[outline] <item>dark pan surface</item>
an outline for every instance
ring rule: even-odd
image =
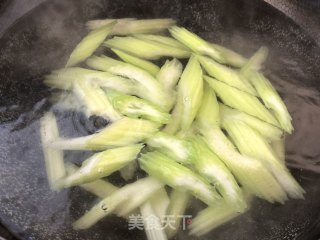
[[[125,17],[148,18],[172,17],[180,24],[208,39],[234,49],[246,56],[250,56],[262,45],[268,46],[270,52],[265,72],[283,96],[293,116],[296,130],[287,140],[287,159],[305,162],[320,161],[319,141],[320,137],[320,94],[320,49],[304,30],[283,14],[262,1],[224,1],[148,0],[118,1],[98,0],[94,1],[84,0],[52,0],[41,5],[13,25],[0,40],[0,206],[0,219],[19,239],[97,239],[145,239],[143,231],[129,231],[127,222],[115,217],[106,218],[87,231],[73,231],[70,224],[92,206],[97,199],[79,188],[75,188],[57,193],[49,191],[45,173],[43,157],[39,141],[39,118],[44,112],[52,107],[45,97],[51,92],[42,84],[43,76],[54,69],[63,67],[71,50],[86,32],[84,24],[88,19]],[[297,169],[292,171],[307,192],[305,200],[290,200],[284,205],[272,205],[260,200],[255,200],[251,211],[216,230],[202,239],[215,239],[246,240],[292,239],[305,228],[314,223],[320,208],[320,175],[304,170]],[[86,121],[82,115],[57,110],[53,107],[58,116],[62,136],[83,135],[95,130],[96,121]],[[80,162],[91,153],[76,153],[66,152],[66,161]],[[180,232],[178,239],[196,239],[187,236],[187,232]],[[189,208],[189,213],[194,214],[198,208],[198,203]]]

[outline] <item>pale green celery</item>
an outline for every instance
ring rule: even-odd
[[[224,103],[229,106],[237,109],[260,119],[276,126],[279,126],[279,124],[272,114],[271,114],[259,100],[258,98],[252,95],[237,89],[217,80],[207,76],[204,76],[204,78],[214,90]]]
[[[183,102],[179,101],[177,101],[172,111],[171,118],[171,119],[167,125],[163,128],[163,132],[174,135],[179,131],[180,127],[180,123],[182,118],[183,110]]]
[[[118,28],[123,26],[124,25],[125,25],[132,21],[136,20],[136,18],[121,18],[119,19],[104,19],[90,20],[86,23],[86,27],[90,30],[93,30],[101,27],[116,21],[116,24],[113,29],[112,33]]]
[[[85,69],[85,68],[74,67],[72,68],[65,68],[58,70],[52,72],[52,74],[48,75],[44,81],[48,86],[61,89],[67,90],[71,90],[73,85],[73,81],[82,81],[86,80],[91,82],[103,88],[111,89],[128,94],[134,94],[139,91],[139,87],[135,83],[135,82],[129,79],[114,75],[107,72],[103,72],[94,70]]]
[[[285,163],[285,137],[284,135],[281,139],[272,141],[271,144],[271,146],[277,157],[282,163]]]
[[[197,56],[202,66],[209,75],[224,83],[243,91],[253,95],[257,95],[257,93],[248,80],[242,76],[239,72],[228,67],[220,64],[209,58],[204,56]]]
[[[202,124],[215,125],[220,125],[220,119],[219,106],[216,95],[212,88],[211,88],[207,82],[204,82],[204,91],[201,106],[199,110],[198,111],[196,118],[197,122],[202,125]]]
[[[150,19],[138,20],[131,18],[125,18],[121,19],[112,19],[97,20],[93,20],[88,22],[87,25],[91,30],[109,23],[110,21],[115,20],[117,21],[117,23],[113,29],[111,33],[113,35],[119,35],[142,34],[149,34],[162,32],[166,30],[170,27],[176,24],[175,20],[171,19],[164,19],[166,18],[160,19]]]
[[[151,204],[157,217],[161,220],[166,216],[167,210],[170,203],[170,199],[169,198],[166,190],[165,187],[162,187],[153,194],[149,201]]]
[[[113,106],[117,111],[126,116],[133,118],[141,118],[149,120],[160,124],[164,124],[169,122],[171,117],[170,114],[164,111],[159,107],[146,100],[134,96],[126,95],[122,94],[111,91],[107,91],[107,95],[111,102]]]
[[[139,89],[140,97],[144,98],[166,110],[169,110],[174,100],[170,94],[166,92],[160,83],[151,75],[147,72],[130,64],[121,62],[105,56],[99,57],[95,56],[87,59],[87,64],[91,67],[95,69],[109,72],[113,74],[123,76],[133,80],[140,86]]]
[[[182,27],[172,26],[169,30],[172,36],[180,42],[185,45],[193,51],[199,54],[206,55],[221,63],[226,63],[225,59],[223,57],[220,52],[209,43],[195,34]]]
[[[149,201],[145,203],[140,207],[140,211],[142,215],[144,225],[144,229],[146,233],[147,237],[148,240],[166,240],[168,239],[164,230],[162,227],[161,221],[162,220],[157,217],[153,207],[151,203]]]
[[[138,207],[144,202],[156,191],[164,185],[160,182],[152,178],[148,177],[139,180],[133,183],[125,185],[125,186],[114,192],[109,196],[105,198],[97,204],[87,212],[79,219],[73,224],[74,229],[87,229],[106,216],[111,214],[115,212],[120,216],[121,215],[119,207],[125,206],[127,212],[129,209],[129,204],[132,210]],[[126,201],[128,205],[123,205]],[[136,200],[138,197],[139,201]]]
[[[263,74],[256,72],[249,72],[248,77],[251,82],[256,89],[259,95],[267,108],[271,109],[279,123],[282,129],[289,133],[292,133],[293,129],[292,123],[292,119],[289,113],[285,104],[269,80],[263,76]]]
[[[120,58],[125,62],[126,62],[149,72],[151,75],[156,76],[158,73],[160,69],[158,66],[149,61],[142,59],[139,58],[117,49],[112,48],[111,50]]]
[[[187,164],[191,162],[190,161],[189,158],[192,153],[191,145],[188,141],[180,139],[177,137],[163,132],[159,132],[147,139],[146,140],[147,145],[148,145],[155,148],[159,151],[170,157],[178,162]]]
[[[233,145],[224,134],[219,127],[213,126],[203,126],[199,129],[201,133],[204,137],[207,143],[210,148],[227,166],[231,171],[236,178],[239,183],[247,190],[253,194],[268,201],[272,203],[276,201],[277,202],[283,203],[287,198],[286,194],[278,183],[271,174],[265,167],[261,162],[253,158],[242,155],[236,151]]]
[[[71,54],[67,63],[66,66],[67,67],[73,66],[83,61],[92,55],[96,49],[100,46],[112,30],[116,23],[116,21],[115,21],[96,29],[92,31],[85,37],[81,40]]]
[[[185,191],[181,191],[176,189],[173,189],[170,195],[170,203],[168,208],[167,213],[168,218],[167,221],[172,221],[168,227],[166,228],[166,232],[169,239],[174,237],[177,233],[179,230],[180,224],[182,219],[180,216],[184,215],[189,202],[190,202],[191,198],[191,194]]]
[[[134,178],[135,177],[135,173],[138,167],[137,162],[135,161],[133,161],[129,163],[121,169],[120,170],[120,174],[122,178],[126,181],[128,181]]]
[[[261,70],[262,65],[265,61],[268,55],[268,49],[265,47],[261,47],[246,63],[241,69],[241,73],[245,74],[249,72],[247,71],[257,71]]]
[[[136,34],[133,36],[139,39],[146,40],[148,40],[155,41],[163,44],[171,46],[177,48],[189,51],[191,50],[184,45],[175,39],[167,36],[156,35],[148,34]]]
[[[247,205],[241,190],[232,174],[226,166],[216,154],[211,151],[205,142],[201,137],[194,137],[190,139],[192,143],[195,150],[195,154],[192,158],[192,162],[195,169],[211,183],[212,183],[232,209],[242,212],[246,209]]]
[[[159,152],[155,151],[144,154],[139,158],[140,166],[143,170],[147,172],[149,175],[159,179],[170,186],[177,189],[189,191],[195,196],[208,205],[210,205],[214,202],[221,199],[220,195],[216,192],[214,188],[204,179],[198,175],[188,168],[180,164],[163,154]]]
[[[270,124],[257,118],[238,110],[234,109],[231,108],[221,103],[219,104],[220,114],[222,122],[228,120],[228,119],[232,119],[246,123],[249,126],[257,131],[264,137],[269,141],[276,141],[282,138],[283,134],[282,130],[281,129]]]
[[[103,44],[110,48],[115,48],[126,52],[136,56],[144,59],[155,60],[165,56],[167,57],[186,58],[190,57],[190,51],[178,48],[163,44],[159,42],[148,40],[144,40],[133,37],[115,37],[108,40]]]
[[[202,98],[203,94],[203,75],[201,67],[196,57],[192,55],[181,76],[177,89],[178,92],[177,97],[177,102],[181,104],[182,108],[180,126],[180,131],[187,131],[190,127],[201,105]]]
[[[94,134],[87,136],[70,139],[59,139],[53,142],[50,146],[61,149],[74,150],[103,150],[114,147],[125,146],[130,144],[137,143],[151,136],[158,131],[159,125],[150,121],[139,119],[133,119],[125,117],[108,126],[100,131]]]
[[[190,234],[195,235],[199,237],[209,232],[223,224],[240,215],[242,214],[238,212],[231,208],[228,204],[224,203],[219,205],[208,207],[198,213],[198,214],[194,219],[193,217],[192,223],[189,227],[190,231]],[[246,212],[248,209],[247,207]]]
[[[104,180],[99,179],[88,183],[87,183],[79,185],[80,187],[98,197],[102,199],[103,199],[108,196],[114,192],[119,189],[119,188],[108,182]],[[70,163],[69,162],[66,166],[66,169],[68,173],[68,175],[71,175],[77,172],[79,169],[78,167]]]
[[[211,43],[212,46],[220,52],[222,56],[225,60],[226,64],[236,67],[241,67],[245,65],[247,61],[247,59],[242,56],[234,51],[224,47],[220,45]]]
[[[298,183],[293,177],[288,170],[284,164],[280,162],[276,155],[273,151],[270,145],[261,135],[246,124],[240,121],[234,120],[226,120],[223,125],[226,130],[241,153],[254,158],[260,161],[270,171],[290,197],[295,198],[302,199],[304,191]]]
[[[94,115],[100,116],[104,118],[108,119],[112,121],[116,121],[122,117],[113,107],[105,93],[99,86],[97,86],[88,80],[79,80],[77,81],[73,81],[73,90],[75,94],[85,108],[85,112],[88,117]]]
[[[182,73],[183,67],[180,61],[176,59],[170,60],[172,61],[167,60],[160,70],[156,77],[166,90],[170,92],[171,90],[171,92],[176,90],[176,86],[179,80]]]
[[[47,112],[40,120],[40,130],[42,146],[44,157],[47,175],[47,180],[48,178],[49,185],[52,190],[60,190],[61,186],[59,182],[66,174],[64,163],[63,152],[58,149],[54,149],[49,146],[51,142],[59,137],[59,133],[56,118],[52,112]]]
[[[123,147],[116,148],[97,153],[83,162],[82,165],[78,171],[71,175],[66,177],[63,181],[64,187],[68,187],[85,183],[90,182],[108,176],[114,172],[122,168],[129,163],[136,159],[139,153],[143,146],[142,144],[136,144]]]

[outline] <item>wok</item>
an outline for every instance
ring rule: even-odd
[[[319,121],[320,117],[320,85],[319,10],[318,1],[304,1],[303,7],[298,1],[281,1],[267,0],[271,4],[258,0],[247,1],[243,0],[224,1],[220,0],[133,0],[129,1],[121,0],[52,0],[44,2],[20,18],[16,13],[17,21],[8,28],[4,25],[6,13],[11,3],[7,1],[0,1],[1,31],[6,30],[0,39],[0,218],[4,238],[11,239],[79,239],[145,239],[144,232],[139,230],[129,231],[127,221],[114,217],[105,218],[89,230],[83,231],[73,231],[70,224],[95,203],[97,198],[78,188],[67,189],[60,192],[51,192],[47,183],[39,134],[39,119],[46,110],[54,108],[47,98],[51,90],[42,84],[43,76],[52,70],[63,67],[72,49],[86,32],[84,24],[89,19],[130,17],[141,18],[160,18],[169,17],[207,39],[235,50],[248,57],[263,45],[268,47],[270,52],[266,65],[265,73],[272,81],[284,99],[293,117],[295,133],[287,138],[287,159],[292,172],[306,191],[305,200],[289,200],[285,205],[271,204],[256,198],[249,212],[220,227],[201,239],[259,240],[280,239],[319,239],[320,187],[320,175],[313,171],[319,171],[320,151],[319,145],[320,131]],[[102,123],[96,119],[87,120],[80,114],[74,112],[57,110],[59,124],[63,136],[77,136],[94,132]],[[65,152],[66,161],[80,162],[91,154],[80,152]],[[200,206],[196,202],[188,208],[188,213],[195,215]],[[180,231],[176,239],[198,239],[187,235],[187,231]],[[109,180],[120,184],[116,174]]]

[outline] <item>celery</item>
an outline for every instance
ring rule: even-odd
[[[165,31],[165,30],[174,25],[175,25],[175,21],[172,19],[148,19],[138,20],[131,18],[122,18],[124,19],[114,19],[114,20],[118,21],[111,33],[113,35],[122,35],[152,33],[156,33]],[[93,20],[88,22],[87,25],[90,29],[94,29],[109,23],[109,22],[113,20],[113,19],[106,19],[102,20]]]
[[[180,127],[182,131],[187,131],[190,127],[196,115],[199,108],[200,108],[203,94],[203,85],[202,70],[198,61],[195,56],[191,56],[191,57],[181,76],[180,80],[178,84],[177,104],[180,104],[182,107],[181,115]]]
[[[142,141],[144,139],[149,137],[153,134],[158,131],[159,125],[149,121],[140,119],[133,119],[125,117],[108,126],[97,133],[87,136],[70,139],[59,139],[54,142],[50,145],[56,148],[72,150],[103,150],[114,147],[124,146]]]
[[[199,54],[206,55],[221,63],[225,63],[225,59],[224,59],[219,51],[215,49],[212,45],[195,34],[182,27],[172,26],[169,30],[172,36],[180,42],[185,45],[193,51]]]
[[[81,40],[81,41],[72,52],[66,65],[66,67],[69,67],[77,64],[83,61],[87,58],[91,56],[96,49],[101,45],[108,35],[112,30],[116,23],[117,22],[112,22],[108,24],[96,29],[92,31],[85,37]]]
[[[242,194],[242,190],[241,190],[233,176],[226,166],[219,158],[216,154],[212,152],[204,141],[201,137],[193,137],[191,140],[195,150],[195,154],[192,161],[193,165],[197,171],[216,187],[218,191],[229,205],[232,208],[238,211],[243,212],[246,207],[246,203]]]
[[[212,186],[208,182],[188,168],[181,165],[165,155],[159,152],[155,151],[144,154],[139,158],[140,165],[142,169],[146,171],[150,175],[160,179],[165,183],[174,188],[190,191],[194,195],[202,201],[209,205],[221,198]]]
[[[234,51],[231,50],[220,45],[211,43],[212,46],[219,51],[222,56],[225,60],[225,63],[232,66],[236,67],[240,67],[244,66],[247,61],[247,59],[242,56]]]
[[[165,187],[162,187],[153,194],[149,201],[151,204],[154,210],[157,217],[161,220],[166,216],[166,214],[170,201],[166,190]]]
[[[262,65],[265,61],[267,57],[268,53],[268,49],[265,47],[261,47],[246,63],[241,69],[241,74],[242,72],[245,76],[249,71],[257,71],[261,70]]]
[[[175,59],[174,59],[170,61],[167,60],[163,66],[161,68],[158,74],[157,73],[157,78],[166,90],[170,92],[175,91],[175,89],[176,85],[179,80],[182,73],[183,66],[182,65],[179,60]]]
[[[123,61],[138,67],[150,73],[151,75],[156,76],[158,73],[160,69],[159,67],[151,62],[134,56],[126,53],[120,50],[114,49],[112,48],[111,50],[120,58],[123,60]]]
[[[166,36],[157,35],[147,34],[137,34],[133,36],[139,39],[145,40],[149,40],[154,41],[173,47],[189,51],[191,50],[186,47],[186,46],[182,44],[178,41],[173,38]]]
[[[272,114],[267,110],[257,97],[239,90],[228,85],[207,76],[204,77],[204,78],[214,90],[226,105],[232,107],[256,117],[260,119],[276,126],[279,126],[279,124]]]
[[[105,177],[120,169],[126,165],[131,162],[136,158],[143,146],[142,144],[136,144],[107,150],[102,152],[97,153],[83,162],[81,167],[78,171],[71,175],[67,177],[63,181],[64,186],[68,187],[85,183],[93,181],[103,177]]]
[[[257,131],[264,137],[269,141],[276,141],[282,138],[283,133],[281,129],[270,124],[257,118],[235,109],[230,108],[223,104],[219,104],[220,112],[222,120],[222,122],[231,119],[244,122],[245,123],[249,126]]]
[[[260,134],[241,121],[233,120],[228,120],[224,122],[224,127],[227,131],[229,135],[233,140],[235,144],[241,153],[254,158],[260,160],[273,175],[277,180],[290,197],[295,198],[303,198],[304,191],[292,176],[284,164],[280,162],[276,155],[273,151],[270,145],[264,139]]]
[[[125,186],[114,192],[109,196],[105,198],[97,204],[87,212],[79,219],[73,224],[74,229],[86,229],[90,227],[104,217],[111,214],[116,211],[118,216],[123,215],[117,211],[122,211],[123,203],[127,202],[130,205],[125,205],[125,212],[129,212],[138,207],[144,202],[156,191],[164,185],[162,183],[152,178],[148,177],[139,180],[133,183],[125,185]],[[117,208],[121,206],[120,210]]]
[[[146,138],[146,143],[150,146],[156,148],[161,152],[165,154],[175,160],[181,163],[189,163],[189,158],[192,152],[191,145],[190,143],[184,140],[179,139],[179,138],[169,134],[163,132],[159,132],[154,135],[147,139]]]
[[[277,92],[268,79],[264,77],[261,73],[255,72],[249,72],[248,77],[256,89],[259,95],[266,106],[268,108],[272,111],[280,124],[280,125],[286,132],[291,133],[292,133],[293,129],[292,122],[291,124],[292,119],[288,111],[286,106]]]
[[[220,128],[213,126],[202,126],[200,130],[206,141],[211,150],[224,162],[244,188],[244,189],[248,190],[255,195],[264,199],[272,203],[276,201],[283,203],[287,198],[286,194],[278,183],[271,174],[265,167],[262,163],[255,159],[239,154],[235,149],[233,145],[227,138],[221,130]]]
[[[277,157],[282,163],[285,163],[285,137],[284,135],[281,139],[272,141],[270,144],[271,144],[271,146]]]
[[[201,64],[207,73],[218,80],[238,89],[253,95],[257,94],[255,90],[247,80],[238,72],[226,66],[222,65],[207,57],[202,56],[198,56],[198,58]]]
[[[164,112],[161,108],[143,99],[138,98],[134,96],[126,95],[114,92],[108,91],[107,95],[112,103],[114,108],[122,114],[134,118],[141,118],[149,120],[157,123],[164,124],[169,122],[171,117],[169,113]]]
[[[48,112],[41,118],[40,123],[40,129],[42,146],[44,157],[46,167],[47,177],[49,185],[52,190],[59,190],[61,187],[59,182],[66,174],[64,163],[63,152],[58,149],[54,149],[49,146],[50,143],[59,137],[59,133],[56,118],[52,112]]]
[[[133,161],[131,162],[125,166],[119,171],[122,178],[126,181],[128,181],[134,178],[135,176],[136,171],[138,167],[137,162],[135,161]]]
[[[146,233],[147,237],[148,240],[167,240],[167,236],[162,228],[161,221],[156,215],[154,210],[153,207],[150,202],[145,202],[140,208],[144,224],[144,229]]]
[[[144,59],[155,60],[165,56],[170,57],[183,58],[187,58],[190,56],[190,52],[187,50],[180,49],[154,41],[148,40],[144,40],[133,37],[115,37],[103,43],[106,47],[118,49]]]
[[[169,93],[167,93],[158,81],[147,72],[141,69],[126,63],[121,62],[105,56],[99,57],[95,56],[88,59],[87,63],[89,66],[98,70],[106,71],[116,75],[120,75],[131,79],[140,85],[140,94],[143,94],[143,98],[161,107],[166,110],[172,106],[172,102],[173,100]]]
[[[94,115],[100,116],[110,120],[115,121],[121,118],[121,116],[113,107],[105,93],[101,88],[89,81],[83,80],[73,81],[73,91],[77,97],[85,107],[85,112],[88,117]]]
[[[168,133],[173,135],[177,133],[178,130],[179,132],[180,127],[180,123],[182,118],[183,108],[183,103],[182,105],[181,101],[178,101],[174,107],[172,111],[171,118],[171,119],[167,125],[163,128],[163,132]]]

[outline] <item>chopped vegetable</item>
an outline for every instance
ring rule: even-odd
[[[114,37],[103,44],[108,47],[117,49],[122,50],[138,57],[151,60],[155,60],[165,56],[170,57],[183,58],[187,58],[190,56],[190,52],[187,50],[176,48],[169,45],[163,44],[159,42],[148,40],[143,40],[138,38],[132,37]]]
[[[97,48],[101,45],[108,35],[112,30],[116,23],[116,21],[115,21],[96,29],[92,31],[84,38],[81,41],[76,47],[71,54],[67,63],[66,66],[67,67],[73,66],[83,61],[92,55]]]
[[[211,43],[212,46],[219,51],[222,56],[227,64],[236,67],[241,67],[245,65],[247,61],[247,59],[235,52],[220,45]]]
[[[226,105],[232,107],[249,114],[276,126],[279,126],[279,124],[272,114],[267,110],[257,97],[254,96],[239,90],[219,81],[205,75],[204,78],[214,90]]]
[[[91,20],[86,23],[86,27],[90,30],[93,30],[101,27],[111,23],[114,22],[116,22],[116,24],[113,29],[112,33],[118,29],[116,28],[119,28],[124,25],[127,25],[128,23],[136,20],[136,18],[121,18],[117,19],[103,19]]]
[[[64,163],[63,152],[58,149],[54,149],[50,147],[50,143],[55,140],[59,137],[59,133],[56,118],[52,112],[48,112],[41,118],[40,123],[40,127],[41,139],[44,156],[46,167],[47,176],[50,188],[53,190],[59,190],[61,187],[59,182],[66,174]]]
[[[241,74],[242,72],[245,76],[248,72],[253,71],[257,71],[261,70],[262,65],[265,61],[267,57],[268,53],[268,49],[265,47],[261,47],[246,63],[241,69]]]
[[[154,211],[156,215],[161,221],[165,218],[166,214],[170,201],[166,190],[165,187],[162,187],[154,193],[152,197],[150,198],[150,202]]]
[[[97,133],[87,136],[70,139],[59,139],[53,142],[51,146],[61,149],[76,150],[104,150],[109,148],[121,146],[125,146],[130,144],[137,143],[157,132],[159,125],[155,123],[146,120],[138,119],[133,119],[125,117],[108,126]]]
[[[191,51],[187,47],[178,41],[173,38],[166,36],[157,35],[147,34],[135,34],[134,37],[138,38],[138,39],[155,41],[169,46],[181,49],[188,51]]]
[[[285,137],[284,135],[281,139],[275,140],[271,142],[271,146],[278,159],[283,163],[285,163]]]
[[[144,170],[150,175],[159,179],[170,186],[178,189],[190,191],[192,194],[208,205],[210,205],[221,198],[212,186],[208,182],[188,168],[183,166],[161,153],[156,151],[144,154],[139,158],[140,166]]]
[[[126,181],[128,181],[134,178],[135,176],[136,170],[138,169],[138,165],[136,161],[133,161],[129,163],[121,169],[120,170],[120,174],[122,178]]]
[[[158,73],[160,69],[159,67],[151,62],[134,56],[126,53],[120,50],[114,49],[112,48],[111,50],[120,58],[125,62],[126,62],[149,72],[151,75],[156,76]]]

